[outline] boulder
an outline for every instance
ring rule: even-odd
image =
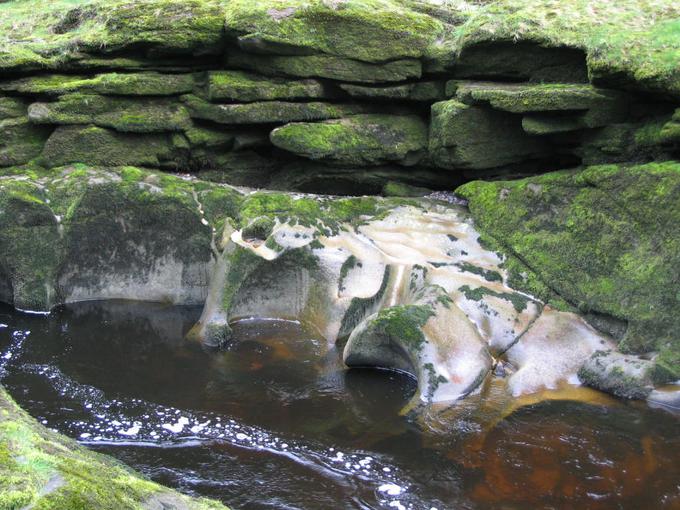
[[[354,98],[369,100],[382,100],[386,101],[401,100],[407,101],[430,102],[439,101],[445,99],[445,86],[443,81],[421,81],[417,82],[386,86],[375,86],[344,83],[339,85],[341,89]]]
[[[654,363],[635,356],[622,354],[614,351],[598,350],[583,364],[578,373],[578,377],[584,384],[615,395],[621,398],[632,399],[646,399],[653,390],[652,376]]]
[[[320,122],[292,123],[273,130],[270,135],[271,142],[277,147],[312,160],[319,160],[348,165],[376,165],[392,162],[408,165],[412,165],[418,162],[427,146],[427,128],[423,120],[416,116],[368,114],[350,116],[342,119]]]

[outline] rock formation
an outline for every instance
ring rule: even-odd
[[[644,398],[664,404],[678,399],[654,388],[680,379],[680,270],[680,65],[680,8],[670,0],[644,5],[632,0],[601,4],[523,0],[439,5],[417,0],[136,0],[53,2],[11,0],[0,4],[0,300],[21,310],[48,311],[59,304],[95,299],[130,299],[204,305],[202,317],[189,336],[216,347],[230,342],[230,321],[246,316],[297,318],[314,327],[330,343],[346,341],[343,358],[348,366],[379,366],[410,372],[419,382],[412,408],[448,404],[482,388],[502,365],[508,373],[503,390],[516,397],[578,381],[624,398]],[[3,414],[19,413],[3,395]]]

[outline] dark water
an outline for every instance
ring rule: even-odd
[[[228,351],[210,352],[182,340],[200,310],[127,303],[94,303],[75,306],[47,316],[20,315],[0,307],[0,378],[19,403],[44,424],[122,460],[160,482],[192,494],[214,497],[238,509],[411,508],[415,509],[518,508],[572,508],[615,509],[680,508],[680,417],[635,403],[607,406],[561,401],[545,402],[524,407],[494,425],[463,416],[444,432],[429,431],[399,414],[416,387],[407,376],[384,371],[344,370],[338,351],[294,323],[279,321],[245,321],[235,325],[235,341]]]

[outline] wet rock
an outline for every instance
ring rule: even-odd
[[[598,333],[575,314],[546,309],[531,325],[528,329],[506,353],[507,359],[517,370],[508,380],[510,390],[514,396],[535,392],[544,389],[556,389],[559,383],[564,383],[573,380],[582,365],[595,352],[600,349],[613,348],[613,343],[604,335]]]
[[[352,116],[341,119],[315,123],[293,123],[273,130],[269,138],[275,146],[310,159],[326,161],[347,165],[377,165],[395,161],[408,166],[417,163],[426,147],[427,141],[427,126],[418,116],[403,116],[370,114]]]
[[[578,372],[579,379],[587,385],[615,395],[622,398],[633,399],[644,399],[649,395],[653,388],[652,380],[653,362],[641,358],[612,351],[597,350],[583,365]]]

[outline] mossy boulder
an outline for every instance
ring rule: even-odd
[[[4,274],[11,292],[8,296],[9,302],[19,309],[30,310],[48,310],[57,300],[54,281],[63,256],[59,227],[59,220],[47,203],[48,199],[43,189],[35,183],[27,180],[0,179],[0,273]]]
[[[35,124],[69,125],[82,124],[90,124],[113,129],[120,132],[143,133],[182,131],[191,127],[191,120],[186,108],[178,101],[159,99],[133,99],[84,94],[69,94],[60,97],[56,102],[34,103],[29,106],[28,119]]]
[[[524,133],[521,124],[521,118],[505,112],[493,110],[487,107],[467,105],[456,100],[433,103],[430,127],[429,152],[433,162],[440,167],[450,169],[481,169],[497,167],[546,156],[548,148],[541,140]]]
[[[212,104],[196,96],[189,95],[182,97],[193,118],[205,120],[223,124],[259,124],[280,123],[301,120],[317,120],[337,118],[361,112],[364,108],[359,105],[339,105],[322,102],[306,102],[266,101],[241,104]]]
[[[480,232],[496,241],[501,250],[518,257],[554,292],[583,312],[595,312],[628,322],[628,328],[619,348],[629,352],[662,351],[673,353],[680,351],[677,332],[679,326],[677,313],[680,297],[678,293],[680,241],[679,221],[680,167],[675,161],[636,166],[616,165],[593,167],[574,172],[564,171],[511,182],[471,182],[456,190],[469,201],[469,206]]]
[[[74,441],[44,427],[22,410],[11,398],[4,389],[0,386],[0,509],[37,508],[48,510],[91,508],[106,510],[151,510],[157,508],[173,508],[177,510],[223,510],[227,508],[215,501],[188,497],[150,481],[114,459],[88,450]]]
[[[167,96],[178,95],[191,92],[194,88],[194,77],[190,74],[168,74],[148,71],[146,72],[116,73],[104,73],[93,76],[52,74],[33,76],[0,83],[0,90],[26,95],[60,95],[78,92],[83,93],[107,95],[136,96]]]
[[[138,134],[122,133],[94,126],[60,126],[51,134],[44,147],[41,157],[42,163],[48,167],[55,167],[75,163],[83,162],[94,165],[109,166],[117,166],[132,165],[155,167],[166,165],[172,167],[180,164],[182,148],[174,145],[172,136],[161,134]]]
[[[235,52],[230,52],[226,57],[226,65],[252,70],[265,75],[279,75],[304,78],[326,78],[341,81],[363,83],[372,83],[395,82],[420,78],[422,73],[422,66],[420,61],[416,59],[405,59],[395,60],[380,64],[374,64],[331,55],[267,56]]]
[[[0,121],[8,119],[21,117],[27,114],[27,104],[21,98],[9,97],[0,97]]]
[[[346,118],[316,123],[294,123],[275,129],[270,136],[272,143],[277,147],[314,160],[321,160],[350,165],[374,165],[393,162],[409,165],[417,163],[427,146],[427,127],[423,120],[417,116],[368,114],[351,116]]]
[[[236,0],[229,2],[225,9],[227,30],[248,38],[255,38],[267,42],[274,53],[277,46],[308,48],[315,52],[341,56],[367,62],[380,62],[422,56],[426,48],[444,29],[438,20],[409,8],[407,4],[386,0],[350,0],[339,2],[327,2],[316,0],[311,2],[268,0]]]
[[[621,398],[632,399],[645,399],[653,389],[652,375],[654,363],[640,358],[611,351],[596,351],[584,364],[578,372],[579,378],[584,384],[615,395]]]
[[[5,167],[17,165],[21,165],[27,163],[39,155],[51,131],[43,126],[34,126],[25,118],[18,117],[4,120],[0,120],[0,167]]]
[[[47,311],[60,303],[95,299],[132,299],[190,304],[202,303],[207,291],[213,230],[221,229],[228,218],[236,216],[241,200],[240,194],[231,188],[190,181],[166,174],[149,172],[133,167],[103,169],[79,165],[49,171],[25,168],[19,177],[9,172],[0,179],[0,272],[7,301],[22,309]]]
[[[489,104],[492,108],[514,113],[547,112],[583,112],[579,117],[580,128],[593,128],[623,121],[628,113],[629,97],[624,93],[617,91],[597,88],[584,84],[510,84],[482,82],[454,82],[455,95],[458,100],[467,104]]]
[[[266,100],[317,99],[329,96],[322,83],[314,79],[301,80],[295,80],[279,78],[271,78],[242,71],[223,71],[212,71],[207,74],[207,99],[212,102],[229,101],[249,102]]]

